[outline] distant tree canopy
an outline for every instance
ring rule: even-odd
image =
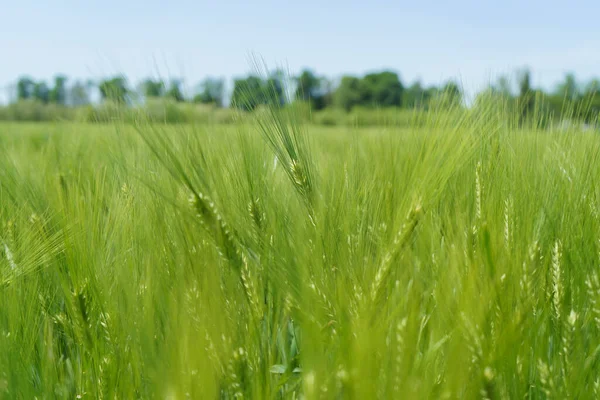
[[[348,111],[357,105],[372,107],[401,107],[403,103],[405,89],[399,78],[398,73],[387,71],[375,73],[371,73],[366,75],[362,78],[351,76],[343,76],[334,95],[336,105]],[[408,100],[415,105],[417,96],[421,96],[421,93],[414,93],[414,98]]]
[[[18,80],[17,85],[17,100],[25,100],[29,99],[34,98],[35,90],[36,83],[31,78],[27,77],[23,77]]]
[[[404,90],[403,95],[402,105],[407,108],[414,108],[423,106],[429,99],[429,95],[427,90],[423,88],[420,81],[416,81],[410,86]]]
[[[34,84],[33,91],[33,97],[38,100],[45,104],[47,104],[50,100],[51,90],[50,90],[45,82],[38,82]]]
[[[594,118],[594,117],[599,118],[600,110],[600,80],[594,79],[589,83],[585,89],[584,96],[584,107],[587,107],[587,114],[585,118],[587,122],[591,122]]]
[[[193,100],[196,103],[207,104],[213,104],[220,107],[223,106],[225,93],[224,94],[225,85],[223,79],[207,78],[199,85],[198,92],[194,97]]]
[[[597,89],[600,85],[600,81],[594,79],[586,84],[579,83],[573,74],[566,74],[563,80],[556,85],[554,90],[546,91],[533,87],[531,73],[528,69],[522,69],[516,73],[516,91],[513,91],[508,78],[500,77],[495,84],[491,85],[477,96],[476,104],[480,104],[487,96],[497,100],[500,95],[504,101],[504,105],[510,107],[517,112],[519,124],[527,123],[532,115],[538,124],[545,124],[550,120],[558,118],[576,119],[588,122],[597,121],[600,114],[600,93]]]
[[[236,108],[248,111],[254,110],[260,105],[283,105],[285,102],[285,95],[281,74],[273,74],[265,80],[255,75],[252,75],[246,78],[238,79],[234,80],[234,87],[231,101],[231,105]]]
[[[339,107],[349,112],[354,107],[362,103],[363,95],[363,90],[360,78],[352,76],[343,76],[339,85],[334,93],[334,104]]]
[[[362,103],[378,107],[400,107],[402,104],[402,100],[404,89],[397,73],[384,71],[379,73],[372,73],[367,75],[362,79],[363,95]]]
[[[262,79],[256,76],[248,76],[250,77],[235,80],[231,103],[232,106],[243,110],[250,111],[254,109],[259,105],[265,103],[264,94],[264,84]]]
[[[452,80],[438,86],[425,86],[418,80],[405,87],[397,72],[386,70],[373,72],[360,76],[346,75],[335,81],[326,78],[309,69],[304,69],[296,76],[289,79],[280,71],[275,71],[266,76],[252,74],[234,79],[229,105],[240,110],[251,111],[262,105],[283,105],[290,101],[306,102],[313,109],[336,108],[350,112],[354,107],[379,108],[392,107],[409,109],[418,108],[428,109],[432,108],[463,107],[465,103],[460,85]],[[76,80],[71,83],[65,75],[57,74],[49,84],[26,76],[19,78],[15,85],[16,101],[31,101],[43,104],[55,104],[65,106],[80,106],[92,103],[93,90],[97,90],[101,100],[125,104],[157,98],[180,102],[189,102],[226,107],[225,80],[220,78],[207,78],[195,86],[195,90],[187,96],[182,89],[182,79],[145,79],[134,89],[130,88],[126,79],[122,76],[111,77],[97,82]],[[596,79],[586,83],[577,81],[575,75],[570,73],[549,92],[533,87],[531,73],[527,68],[517,71],[515,85],[504,75],[476,96],[475,105],[483,104],[486,98],[504,101],[495,103],[509,107],[518,114],[520,123],[528,122],[530,115],[547,118],[575,118],[590,122],[597,120],[600,113],[600,81]]]
[[[281,71],[276,71],[268,77],[264,83],[265,98],[266,104],[276,105],[280,106],[286,104],[285,85],[285,74]]]
[[[147,98],[151,98],[162,97],[164,94],[166,89],[164,81],[160,80],[147,79],[142,82],[141,88],[144,96]]]
[[[306,69],[301,72],[301,74],[295,79],[297,86],[293,97],[297,100],[308,102],[314,109],[319,110],[324,108],[331,104],[331,91],[328,86],[329,82],[325,78],[316,76],[312,70]]]
[[[76,81],[70,89],[70,104],[74,106],[81,106],[86,105],[90,103],[89,92],[90,87],[93,86],[93,82],[89,81],[85,83],[80,81]]]
[[[54,86],[49,94],[49,98],[51,102],[61,105],[66,105],[67,96],[66,83],[68,78],[63,75],[57,75],[54,80]]]
[[[178,79],[173,79],[170,83],[170,85],[165,95],[166,97],[171,99],[177,102],[183,102],[185,99],[181,89],[182,82]]]
[[[511,85],[509,79],[505,76],[500,76],[497,81],[496,85],[492,87],[494,91],[503,96],[507,97],[512,96],[512,92]]]
[[[575,100],[579,97],[580,93],[575,77],[572,73],[568,73],[565,77],[565,80],[559,84],[555,93],[560,96],[561,95],[566,99],[571,101]]]
[[[125,78],[119,76],[107,80],[101,81],[98,87],[100,91],[101,96],[103,100],[109,100],[118,103],[126,103],[129,90]]]
[[[440,89],[437,89],[431,92],[431,97],[429,100],[429,105],[434,105],[439,108],[448,108],[455,107],[463,105],[463,95],[462,91],[460,87],[457,83],[453,81],[449,81],[443,85]]]
[[[62,75],[57,75],[54,80],[54,85],[52,88],[48,87],[47,83],[43,81],[39,81],[37,82],[28,77],[23,77],[18,80],[17,85],[17,100],[27,100],[29,99],[36,100],[42,103],[53,103],[61,105],[66,105],[67,95],[66,85],[67,77]]]

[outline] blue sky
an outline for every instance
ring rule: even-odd
[[[436,84],[451,78],[458,78],[469,92],[480,88],[500,74],[513,72],[516,68],[527,66],[531,68],[535,85],[550,88],[570,70],[582,81],[600,75],[600,2],[596,1],[478,0],[369,1],[309,0],[296,2],[272,1],[112,0],[44,0],[0,0],[0,101],[6,99],[6,89],[19,75],[27,74],[39,79],[50,79],[58,71],[75,78],[97,78],[122,72],[135,82],[147,76],[182,77],[190,87],[207,75],[230,78],[251,71],[250,54],[261,55],[270,67],[284,66],[293,73],[306,66],[334,79],[345,73],[359,74],[384,68],[398,71],[405,85],[418,78],[425,84]]]

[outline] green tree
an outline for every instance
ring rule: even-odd
[[[305,69],[301,73],[298,77],[295,78],[297,86],[295,91],[294,98],[298,100],[307,101],[311,101],[318,94],[320,87],[320,80],[311,70]]]
[[[563,81],[559,83],[554,91],[546,96],[549,103],[550,108],[554,114],[563,118],[574,119],[581,118],[585,112],[583,108],[583,100],[574,74],[568,72]]]
[[[582,107],[584,111],[583,119],[587,122],[598,123],[600,118],[600,80],[594,79],[589,82],[584,91],[582,98]]]
[[[67,77],[63,75],[57,75],[54,80],[54,86],[50,92],[49,97],[50,102],[62,105],[66,105],[66,92],[67,94],[66,87]]]
[[[460,87],[457,83],[453,81],[449,81],[443,86],[442,91],[446,97],[449,104],[452,105],[458,105],[462,104],[463,100],[463,95],[462,91]]]
[[[449,81],[439,88],[431,88],[430,91],[431,95],[427,103],[428,108],[441,109],[449,109],[463,105],[463,99],[462,92],[457,83],[453,81]]]
[[[439,103],[443,96],[443,88],[438,87],[433,85],[424,89],[422,100],[420,106],[426,109],[431,108],[437,102]]]
[[[89,104],[89,98],[88,85],[80,81],[76,81],[70,89],[69,99],[70,99],[69,103],[73,106],[81,106]]]
[[[210,104],[214,104],[220,107],[224,104],[224,79],[206,78],[199,86],[199,93],[195,95],[193,100],[195,103]]]
[[[98,87],[103,100],[108,100],[113,101],[119,103],[124,103],[127,101],[127,97],[129,93],[129,88],[128,90],[126,79],[123,77],[118,76],[105,80],[101,81]]]
[[[165,83],[161,80],[146,79],[142,84],[142,91],[143,95],[147,98],[151,98],[162,97],[165,93]]]
[[[315,103],[315,108],[319,110],[319,109],[323,109],[330,106],[334,104],[334,95],[335,89],[334,82],[330,79],[323,77],[321,80],[321,84],[322,96],[319,98],[320,102]]]
[[[335,91],[334,96],[334,101],[335,105],[349,112],[354,106],[360,105],[363,99],[363,90],[360,78],[352,76],[343,76],[339,85]]]
[[[294,93],[294,98],[297,100],[309,102],[312,107],[317,110],[324,109],[328,102],[328,98],[327,83],[325,79],[317,77],[311,70],[305,68],[295,80],[297,85],[296,89]]]
[[[568,73],[565,77],[564,81],[559,84],[556,90],[555,95],[560,96],[564,99],[568,101],[574,101],[578,98],[579,94],[578,85],[575,77],[573,73]]]
[[[390,106],[401,107],[404,89],[397,73],[389,71],[381,71],[383,72],[367,74],[361,81],[362,89],[362,104],[383,107],[392,107]]]
[[[263,83],[263,87],[262,89],[264,94],[263,96],[265,104],[280,106],[284,105],[286,101],[285,88],[285,74],[281,71],[275,71]]]
[[[167,91],[165,95],[167,97],[177,102],[183,102],[185,99],[181,90],[181,80],[175,79],[170,82],[170,84],[169,88]]]
[[[425,107],[434,93],[431,90],[425,89],[419,81],[416,81],[410,86],[404,90],[403,95],[402,106],[406,108],[418,108]]]
[[[505,97],[509,98],[512,96],[512,92],[511,85],[509,79],[505,76],[500,76],[498,79],[496,84],[493,89],[497,93]]]
[[[263,80],[257,76],[252,75],[245,78],[237,79],[234,82],[234,87],[231,100],[231,105],[236,108],[248,111],[254,110],[258,105],[266,103],[264,85]]]
[[[46,83],[42,81],[41,81],[34,84],[33,94],[33,98],[45,104],[49,102],[50,96],[50,91]]]
[[[529,69],[524,69],[518,72],[518,79],[519,93],[518,97],[519,117],[519,123],[523,124],[533,111],[535,104],[535,99],[532,91],[531,82],[531,75]]]
[[[35,82],[31,78],[27,77],[23,77],[18,80],[17,85],[17,100],[25,100],[33,98],[35,90]]]

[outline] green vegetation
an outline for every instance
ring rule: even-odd
[[[123,75],[98,81],[76,81],[69,85],[67,76],[57,75],[53,85],[27,77],[19,78],[9,96],[12,100],[8,106],[0,107],[0,121],[53,121],[66,119],[82,122],[105,122],[103,109],[119,107],[118,117],[130,120],[132,115],[137,115],[141,109],[154,120],[172,123],[188,123],[206,120],[205,112],[207,108],[194,108],[193,104],[210,105],[213,110],[229,106],[232,115],[239,111],[251,112],[268,106],[295,105],[301,102],[309,112],[311,122],[329,125],[348,125],[348,121],[354,121],[353,112],[358,109],[361,116],[367,109],[371,113],[410,114],[415,110],[467,107],[460,85],[451,80],[438,86],[423,87],[419,80],[405,87],[398,73],[386,70],[368,73],[362,77],[346,75],[334,80],[318,75],[310,69],[305,69],[296,76],[288,78],[281,70],[246,76],[234,79],[231,93],[227,91],[225,79],[208,77],[189,91],[181,79],[145,79],[134,88]],[[563,123],[566,117],[579,123],[596,124],[600,110],[600,81],[578,82],[574,75],[567,74],[554,90],[546,91],[532,87],[530,71],[518,71],[515,86],[504,76],[477,95],[476,102],[493,96],[499,102],[504,102],[524,121],[532,118],[549,123]],[[92,101],[96,96],[100,100]]]
[[[598,398],[600,394],[600,201],[599,136],[571,127],[567,133],[543,125],[536,103],[525,116],[494,94],[480,98],[476,106],[465,110],[448,91],[428,112],[414,113],[404,129],[384,119],[379,128],[321,127],[303,123],[305,108],[271,104],[226,125],[208,121],[201,124],[170,125],[150,120],[143,114],[105,124],[0,124],[0,394],[6,398],[249,398],[262,399],[489,398]],[[398,100],[399,91],[376,98]],[[310,99],[320,95],[311,89]]]

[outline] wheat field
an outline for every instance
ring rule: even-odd
[[[132,124],[0,124],[0,393],[2,398],[193,399],[551,399],[600,397],[600,167],[600,138],[597,133],[518,127],[491,107],[451,113],[431,113],[415,127],[327,128],[298,123],[292,111],[274,109],[235,125],[167,125],[139,120]]]

